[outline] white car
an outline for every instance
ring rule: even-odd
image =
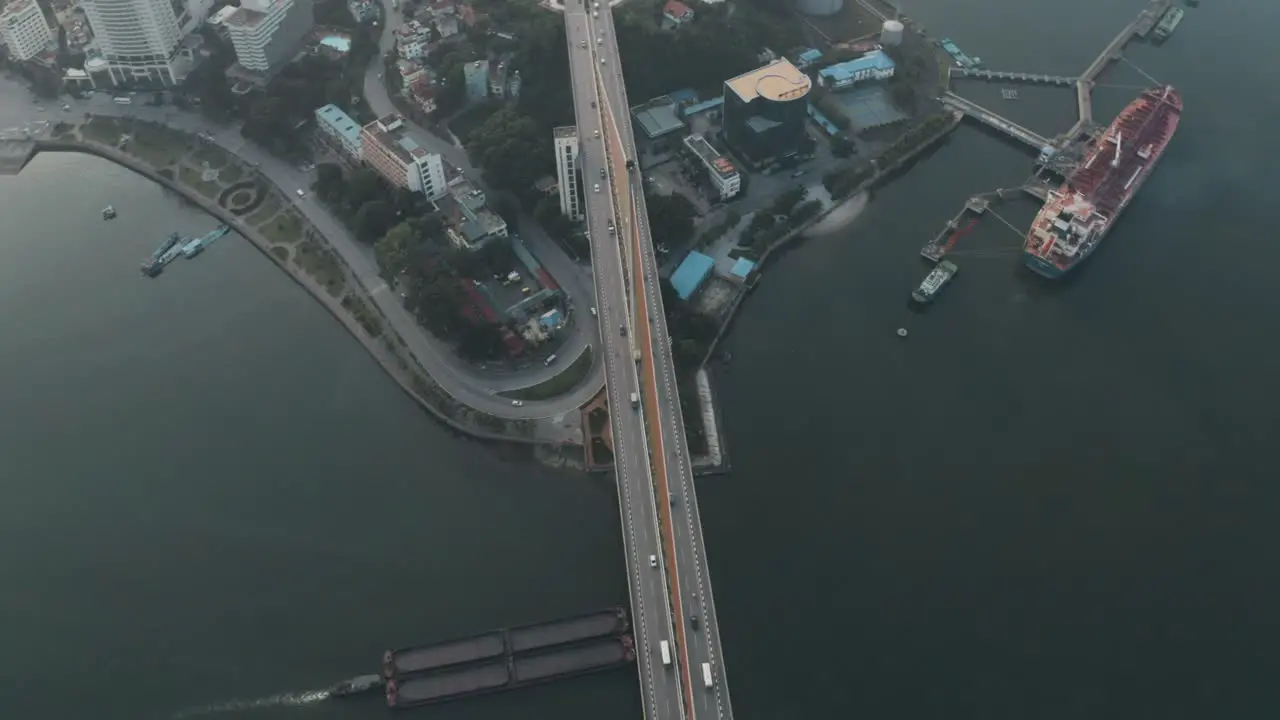
[[[600,132],[597,128],[593,133],[593,137],[595,138],[599,138],[600,136]]]
[[[649,563],[651,568],[657,568],[657,560],[656,555],[649,555]]]
[[[596,317],[598,313],[596,307],[592,306],[591,308],[590,306],[590,312],[593,317]]]
[[[305,198],[306,195],[303,189],[296,189],[296,193],[299,198]]]
[[[593,191],[597,193],[601,192],[600,191],[600,187],[599,183],[595,183],[593,187]]]
[[[523,406],[523,402],[520,400],[512,400],[511,404],[515,407],[519,407]]]

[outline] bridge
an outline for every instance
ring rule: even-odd
[[[1050,139],[1016,124],[985,108],[954,93],[948,91],[939,98],[945,105],[976,119],[986,125],[1002,132],[1033,147],[1038,151],[1054,145]]]
[[[646,720],[732,720],[732,711],[696,495],[659,284],[658,269],[639,172],[632,164],[637,155],[609,3],[567,0],[564,10],[584,198],[591,248],[613,438],[616,475],[632,606],[643,713]],[[671,664],[664,663],[659,644],[668,642]]]
[[[1070,86],[1077,83],[1078,78],[1074,77],[1019,72],[997,71],[975,68],[952,67],[948,70],[950,75],[973,79],[1044,84],[1060,86]]]

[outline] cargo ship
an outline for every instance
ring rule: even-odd
[[[1168,38],[1176,29],[1182,20],[1185,12],[1181,7],[1171,7],[1163,16],[1153,30],[1154,39],[1158,41],[1162,41]]]
[[[1183,105],[1180,93],[1171,86],[1147,89],[1125,108],[1087,150],[1081,163],[1057,190],[1049,190],[1045,203],[1030,226],[1023,248],[1024,263],[1033,271],[1048,278],[1059,278],[1074,268],[1094,251],[1149,176],[1176,130]]]
[[[912,299],[921,304],[929,304],[941,290],[954,276],[959,268],[949,260],[943,260],[935,266],[912,294]]]
[[[154,277],[158,275],[172,258],[169,254],[181,240],[180,234],[174,232],[155,250],[149,258],[142,263],[141,270],[147,276]]]

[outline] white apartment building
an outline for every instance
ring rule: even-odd
[[[251,72],[268,75],[292,59],[312,24],[311,0],[243,0],[240,7],[224,21],[241,67]]]
[[[726,200],[738,194],[741,190],[741,176],[731,162],[717,151],[701,134],[693,134],[686,137],[683,142],[685,146],[692,154],[698,158],[708,173],[710,181],[719,194],[719,199]]]
[[[82,0],[81,5],[85,12],[113,82],[117,84],[150,84],[175,85],[185,77],[188,65],[180,56],[182,36],[174,6],[167,0]]]
[[[428,198],[434,200],[445,196],[449,191],[441,156],[427,151],[408,135],[402,116],[392,113],[376,120],[363,127],[360,140],[361,156],[365,163],[395,186],[424,193]]]
[[[582,211],[579,192],[578,165],[579,143],[575,126],[565,126],[553,128],[554,148],[556,158],[557,178],[561,211],[568,219],[576,221],[582,219]]]
[[[8,46],[10,54],[15,60],[22,61],[29,60],[47,49],[54,37],[43,14],[35,0],[13,0],[0,11],[0,39]]]

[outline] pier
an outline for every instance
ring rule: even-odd
[[[1080,78],[1073,77],[1020,72],[996,71],[977,68],[954,67],[949,69],[949,75],[966,78],[993,81],[1002,81],[1045,84],[1065,87],[1075,85]]]
[[[943,104],[968,116],[972,117],[989,126],[1034,147],[1038,151],[1053,145],[1050,139],[1023,127],[987,109],[952,92],[948,91],[944,93],[940,99]]]
[[[1026,194],[1042,202],[1047,198],[1052,182],[1037,174],[1018,187],[1001,188],[969,197],[962,208],[929,243],[922,248],[920,255],[931,262],[938,262],[951,250],[960,238],[974,229],[980,216],[985,215],[994,204]]]
[[[1173,4],[1173,0],[1150,0],[1148,4],[1131,23],[1121,30],[1085,70],[1076,83],[1078,114],[1078,121],[1067,133],[1067,137],[1075,137],[1086,127],[1094,124],[1092,101],[1091,95],[1094,84],[1102,72],[1111,62],[1120,58],[1125,46],[1135,37],[1145,38],[1160,18]]]

